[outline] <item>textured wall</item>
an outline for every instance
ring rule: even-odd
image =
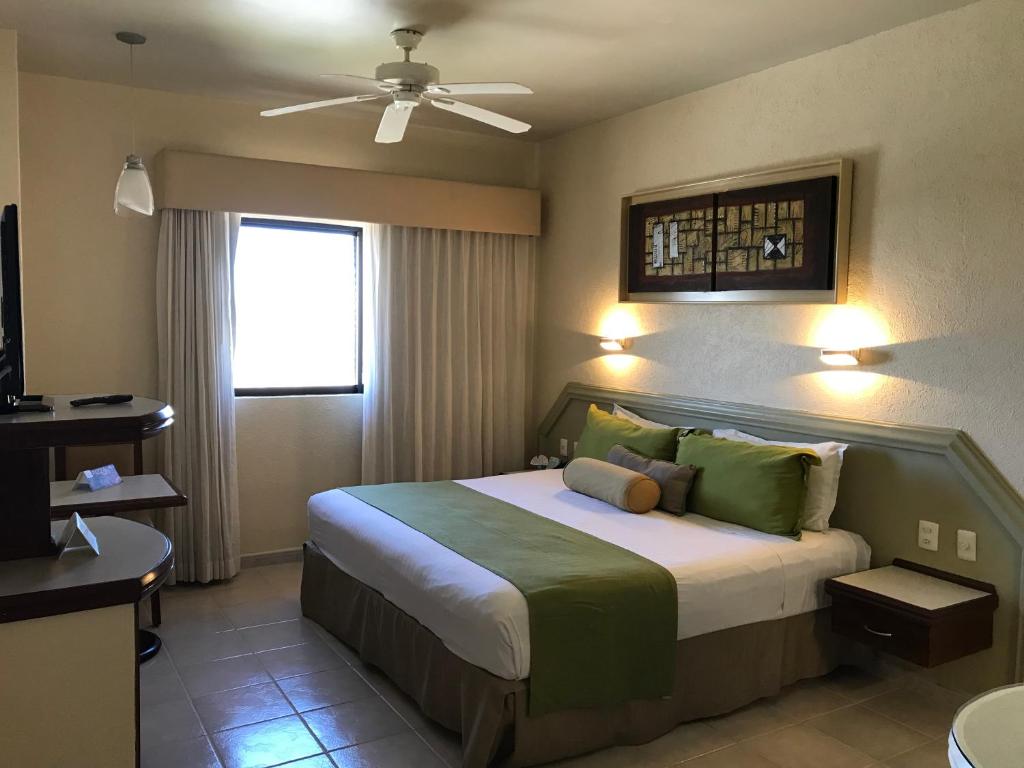
[[[985,1],[576,131],[543,145],[541,163],[546,212],[540,271],[540,325],[536,414],[543,415],[567,380],[799,409],[862,418],[958,427],[970,433],[1017,488],[1024,491],[1024,304],[1024,4],[1018,0]],[[616,305],[619,249],[619,198],[632,191],[835,156],[855,160],[849,307]],[[856,345],[885,344],[889,360],[854,372],[821,373],[815,350],[844,336]],[[615,312],[639,335],[630,355],[600,357],[595,337]]]
[[[122,219],[112,215],[113,187],[128,147],[131,90],[112,85],[23,73],[20,78],[23,187],[23,241],[28,387],[41,392],[129,391],[142,395],[156,394],[155,258],[159,218]],[[368,115],[299,115],[275,120],[261,119],[252,105],[151,91],[137,90],[139,149],[148,162],[164,147],[516,186],[535,186],[535,145],[477,133],[463,133],[411,124],[405,141],[399,145],[374,144],[375,120]],[[243,554],[299,546],[306,535],[305,500],[312,491],[359,481],[361,396],[331,396],[276,400],[250,399],[239,401],[237,425]]]
[[[19,126],[17,40],[16,32],[9,30],[0,30],[0,206],[19,201],[20,196],[19,181]]]

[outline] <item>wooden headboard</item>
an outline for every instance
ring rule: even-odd
[[[995,638],[993,648],[932,670],[938,683],[972,692],[1024,680],[1024,500],[964,432],[952,429],[869,422],[766,407],[612,389],[573,382],[566,386],[540,425],[540,451],[557,456],[560,437],[568,439],[570,447],[580,434],[591,402],[609,411],[615,402],[644,417],[665,423],[710,429],[732,427],[769,439],[816,443],[830,439],[851,444],[844,458],[837,505],[831,524],[861,534],[871,546],[873,565],[887,564],[899,557],[995,584],[1000,599],[995,618]],[[919,518],[940,524],[940,551],[932,552],[917,548],[917,527]],[[978,562],[960,561],[956,556],[956,531],[960,528],[977,531]]]

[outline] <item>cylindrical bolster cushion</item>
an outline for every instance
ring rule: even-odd
[[[658,483],[643,474],[599,460],[590,458],[576,458],[563,469],[563,481],[568,488],[577,492],[606,502],[629,512],[640,514],[648,512],[657,505],[661,492]]]

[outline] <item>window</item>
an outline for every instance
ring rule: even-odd
[[[341,225],[243,217],[235,255],[234,276],[236,331],[234,361],[235,396],[361,393],[361,228]]]

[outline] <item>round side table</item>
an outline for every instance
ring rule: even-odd
[[[949,737],[949,760],[951,768],[1018,768],[1024,764],[1024,685],[1016,684],[995,689],[982,694],[965,703],[955,715]]]

